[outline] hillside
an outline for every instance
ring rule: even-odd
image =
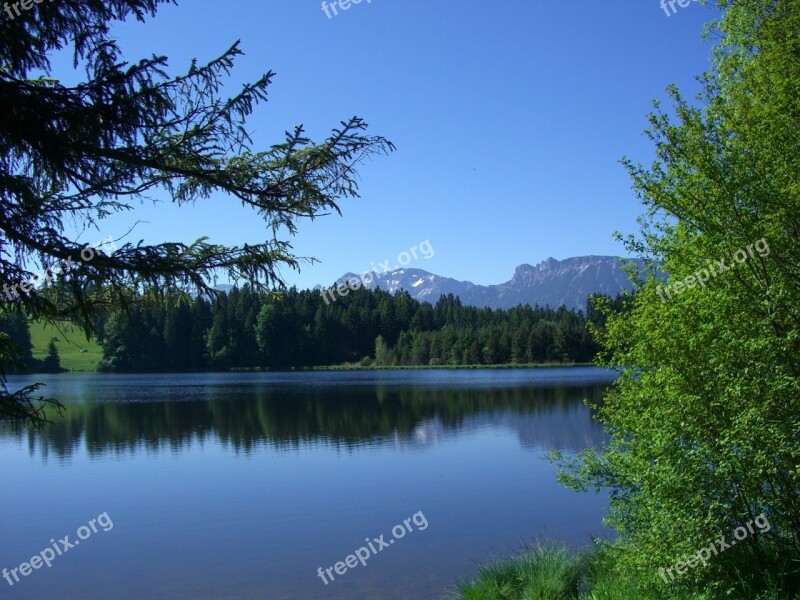
[[[54,338],[60,356],[62,368],[75,372],[94,372],[102,356],[102,349],[96,340],[87,341],[84,335],[75,327],[71,325],[64,325],[57,328],[45,325],[39,322],[30,322],[30,331],[33,348],[33,356],[37,359],[43,359],[47,354],[48,342]]]

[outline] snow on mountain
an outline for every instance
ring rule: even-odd
[[[640,261],[610,256],[585,256],[559,260],[549,258],[536,265],[523,264],[517,267],[511,279],[503,284],[485,286],[441,276],[419,269],[406,268],[393,270],[378,274],[372,273],[374,280],[364,286],[370,289],[382,289],[394,294],[403,289],[417,300],[435,303],[441,295],[452,294],[459,297],[464,304],[482,307],[507,308],[523,304],[557,307],[563,305],[572,308],[584,309],[587,296],[593,293],[603,293],[613,296],[633,287],[622,267],[626,263]],[[359,276],[348,272],[337,281],[337,286]]]

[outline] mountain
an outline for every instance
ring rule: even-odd
[[[614,296],[633,287],[622,268],[623,264],[632,262],[642,264],[636,259],[623,259],[611,256],[585,256],[558,260],[550,258],[534,266],[525,263],[517,267],[512,278],[505,283],[485,286],[441,276],[419,269],[404,268],[391,270],[380,274],[372,273],[374,281],[365,283],[368,289],[382,289],[394,293],[404,289],[417,300],[435,303],[441,295],[453,294],[459,297],[464,304],[481,307],[508,308],[523,304],[557,307],[565,305],[569,308],[585,309],[586,297],[594,292]],[[338,286],[359,275],[349,272],[336,281]]]

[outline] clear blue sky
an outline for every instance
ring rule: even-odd
[[[612,231],[635,232],[635,218],[642,212],[619,160],[624,155],[650,163],[653,148],[642,134],[652,98],[665,98],[664,88],[674,81],[690,97],[699,89],[693,77],[708,68],[709,45],[701,41],[703,23],[717,16],[717,10],[693,2],[668,18],[656,0],[545,2],[541,0],[367,0],[328,20],[318,0],[183,0],[178,6],[165,6],[147,24],[125,23],[114,29],[129,61],[155,54],[169,55],[172,74],[183,72],[192,57],[210,61],[240,38],[244,52],[230,81],[236,87],[270,69],[277,72],[268,103],[260,105],[249,124],[259,146],[279,142],[284,130],[302,123],[316,140],[344,119],[356,114],[368,120],[371,132],[391,138],[399,150],[362,166],[361,198],[342,202],[343,214],[303,223],[293,242],[297,255],[318,257],[322,262],[285,275],[288,282],[302,287],[331,282],[346,271],[362,271],[429,239],[436,257],[408,265],[485,285],[508,280],[517,264],[588,254],[621,254],[625,251],[612,238]],[[217,242],[232,244],[265,240],[264,222],[233,199],[221,196],[178,209],[169,204],[141,206],[121,219],[113,219],[86,239],[121,234],[134,219],[149,221],[135,229],[135,239],[191,241],[205,234]]]

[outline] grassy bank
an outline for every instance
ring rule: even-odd
[[[46,357],[50,340],[55,338],[55,344],[59,353],[62,368],[68,371],[79,372],[94,372],[103,354],[102,349],[95,340],[87,341],[85,335],[77,328],[69,324],[63,324],[58,328],[39,322],[30,322],[30,331],[33,348],[32,353],[34,358],[40,360]]]
[[[524,551],[515,557],[481,566],[475,578],[459,582],[448,600],[715,600],[722,597],[709,594],[694,594],[668,589],[656,584],[658,577],[654,574],[653,581],[641,582],[626,580],[615,567],[614,561],[607,546],[598,547],[582,553],[572,553],[562,545],[538,545]],[[800,595],[787,594],[776,591],[740,591],[732,594],[726,593],[724,597],[739,600],[800,600]]]
[[[558,545],[540,545],[527,549],[516,557],[480,567],[478,575],[473,579],[460,582],[450,599],[455,600],[639,600],[643,598],[640,592],[622,583],[614,572],[607,553],[599,548],[579,554],[572,553],[566,547]]]

